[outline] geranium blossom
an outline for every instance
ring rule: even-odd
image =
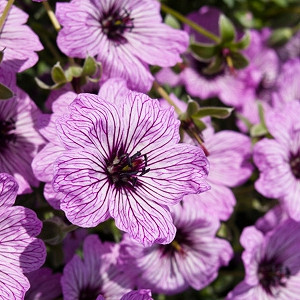
[[[119,300],[125,293],[130,292],[134,284],[131,278],[120,269],[117,264],[117,258],[119,254],[119,245],[107,242],[102,243],[96,235],[90,235],[85,240],[83,246],[83,260],[76,253],[70,262],[65,266],[61,282],[62,286],[63,294],[65,300],[85,299],[92,299]]]
[[[52,270],[49,268],[42,268],[40,269],[26,274],[26,276],[29,280],[30,284],[30,288],[27,292],[25,296],[25,300],[51,300],[55,299],[60,296],[62,292],[60,283],[61,275],[60,273],[53,274]]]
[[[12,98],[4,101],[0,101],[0,171],[8,173],[15,177],[19,185],[18,194],[31,192],[31,186],[38,186],[39,182],[34,176],[31,167],[32,160],[39,148],[44,142],[44,140],[34,127],[37,120],[40,114],[40,111],[26,93],[17,87],[12,81],[11,83],[12,77],[7,80],[3,74],[3,82],[0,74],[0,82],[5,84],[13,91],[14,95]]]
[[[109,1],[81,0],[73,0],[69,3],[58,3],[56,9],[56,15],[63,28],[59,33],[57,43],[63,52],[72,57],[84,58],[88,55],[95,56],[103,65],[103,72],[104,78],[119,77],[126,79],[130,88],[142,91],[148,91],[151,87],[153,79],[147,64],[165,67],[172,66],[181,61],[179,54],[186,50],[188,43],[188,37],[185,32],[173,29],[162,23],[159,2],[152,0]]]
[[[246,273],[245,279],[228,295],[227,299],[241,300],[252,299],[263,299],[267,300],[280,299],[284,300],[293,299],[299,299],[300,275],[299,252],[300,234],[300,223],[290,219],[277,226],[271,231],[264,235],[253,226],[245,228],[240,239],[241,243],[245,249],[242,256]]]
[[[208,210],[202,203],[186,196],[183,202],[171,208],[172,214],[177,231],[175,238],[170,245],[154,245],[150,247],[144,247],[126,235],[121,243],[121,260],[126,268],[135,278],[138,287],[150,288],[153,292],[167,294],[173,294],[178,293],[186,289],[190,286],[196,289],[200,290],[214,280],[217,276],[219,267],[227,265],[232,256],[232,250],[228,242],[215,237],[216,232],[220,224],[217,217],[212,210]]]
[[[3,68],[8,67],[12,69],[16,72],[21,72],[33,66],[38,60],[38,56],[34,51],[39,51],[43,49],[38,37],[27,25],[23,25],[27,22],[28,16],[25,12],[18,8],[14,6],[12,6],[8,14],[5,22],[2,29],[0,31],[0,51],[3,51],[4,54],[2,64],[1,62]],[[8,2],[4,0],[0,0],[0,17],[4,9],[7,3]]]
[[[0,241],[0,293],[1,299],[15,299],[19,300],[24,299],[25,292],[29,289],[30,285],[28,280],[23,273],[33,272],[42,266],[45,260],[46,255],[46,251],[44,243],[35,237],[40,233],[42,226],[41,222],[32,210],[19,206],[13,206],[17,194],[18,186],[14,178],[8,174],[0,173]]]
[[[177,144],[179,140],[178,122],[172,109],[161,110],[158,101],[154,100],[143,94],[128,91],[127,95],[114,104],[91,94],[80,94],[69,107],[69,113],[57,121],[57,130],[66,150],[60,154],[55,163],[55,174],[53,183],[55,190],[64,194],[60,207],[65,211],[66,215],[71,222],[79,226],[88,227],[96,226],[111,216],[115,219],[117,227],[125,231],[130,232],[133,237],[145,244],[150,244],[154,242],[167,243],[173,239],[175,231],[167,206],[177,204],[184,195],[191,193],[199,193],[209,189],[204,180],[208,172],[208,163],[201,149],[192,145]]]
[[[300,221],[300,155],[300,124],[299,120],[300,108],[300,104],[297,100],[288,103],[282,108],[271,111],[267,111],[265,115],[266,123],[268,130],[275,139],[270,139],[264,138],[255,145],[254,150],[254,161],[260,172],[259,178],[255,183],[255,188],[263,195],[270,198],[279,198],[282,202],[290,217]]]

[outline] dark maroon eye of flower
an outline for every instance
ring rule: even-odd
[[[149,167],[147,170],[147,154],[142,155],[139,151],[130,157],[127,153],[120,156],[116,156],[111,163],[108,164],[107,169],[108,176],[112,184],[119,188],[123,187],[132,188],[137,184],[137,176],[142,176],[150,171]]]
[[[290,164],[291,170],[294,176],[298,179],[300,179],[300,153],[299,151],[296,155],[292,154],[290,157]]]
[[[79,300],[96,300],[99,294],[100,294],[99,289],[100,288],[93,288],[89,286],[88,286],[80,290]]]
[[[14,142],[16,139],[16,135],[14,134],[14,130],[16,129],[14,120],[12,119],[11,119],[7,121],[5,120],[0,120],[0,151],[4,150],[9,142]]]
[[[280,287],[284,287],[286,284],[287,279],[289,278],[291,274],[290,270],[286,267],[275,263],[272,261],[264,261],[260,264],[258,272],[258,276],[260,280],[260,283],[268,294],[273,295],[272,288]]]
[[[123,36],[124,32],[132,30],[134,27],[133,22],[133,18],[130,18],[130,16],[129,12],[125,9],[124,8],[122,12],[118,11],[120,10],[114,11],[112,9],[107,13],[105,13],[101,21],[102,32],[107,35],[108,38],[116,42],[122,43],[126,43],[127,41]]]
[[[170,244],[162,245],[158,246],[161,248],[162,252],[162,256],[166,255],[173,256],[176,252],[181,254],[184,255],[186,254],[182,246],[192,246],[193,242],[189,239],[189,235],[188,233],[183,231],[182,229],[178,228],[174,239]]]

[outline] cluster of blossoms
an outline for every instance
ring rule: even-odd
[[[240,258],[244,265],[245,277],[238,282],[232,278],[224,296],[228,299],[299,299],[300,279],[300,121],[300,78],[299,35],[295,35],[287,45],[275,50],[268,45],[271,29],[249,30],[250,46],[242,48],[240,53],[222,44],[222,12],[215,8],[205,6],[181,19],[187,22],[182,28],[175,29],[164,23],[160,13],[161,5],[157,0],[74,0],[57,3],[55,16],[48,3],[44,2],[52,21],[59,25],[56,42],[58,49],[70,59],[65,70],[57,63],[51,73],[55,84],[46,101],[41,103],[32,91],[33,100],[18,86],[17,75],[38,63],[37,51],[44,49],[38,36],[26,23],[29,16],[10,1],[0,0],[0,96],[5,98],[0,103],[0,298],[4,299],[131,300],[154,300],[158,294],[171,295],[182,293],[188,289],[202,290],[216,280],[222,267],[229,273]],[[270,203],[253,226],[244,225],[239,242],[245,250],[240,254],[232,244],[239,237],[231,227],[243,202],[243,187]],[[199,58],[189,43],[203,47],[210,41],[197,28],[206,28],[219,42],[218,51],[212,61]],[[223,130],[221,121],[215,121],[219,111],[231,111],[222,105],[233,107],[237,117]],[[235,56],[249,60],[242,70],[235,69]],[[212,72],[208,72],[220,57],[224,62]],[[208,107],[205,101],[219,101],[219,107]],[[233,37],[242,43],[242,33],[238,32]],[[160,67],[158,72],[152,71],[151,66]],[[174,93],[167,94],[162,86]]]

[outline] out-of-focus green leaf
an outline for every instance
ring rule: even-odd
[[[53,67],[51,71],[52,80],[56,83],[60,84],[61,83],[66,83],[67,81],[67,79],[65,75],[64,71],[61,66],[59,62],[57,62]]]
[[[266,135],[268,132],[267,128],[262,124],[260,123],[261,124],[257,124],[251,127],[250,132],[251,137],[258,137]]]
[[[230,8],[232,8],[234,5],[235,0],[223,0],[224,3]]]
[[[198,130],[202,131],[207,128],[206,127],[206,126],[204,122],[199,119],[200,118],[194,117],[192,116],[191,118],[194,124],[197,128]]]
[[[217,118],[222,119],[226,118],[230,116],[233,110],[233,108],[221,107],[205,107],[201,108],[192,116],[198,118],[202,118],[208,116],[214,117]]]
[[[9,88],[4,85],[0,83],[0,100],[6,100],[13,97],[13,93]]]
[[[188,117],[189,117],[193,115],[200,109],[199,104],[195,101],[191,99],[188,101],[187,112]]]
[[[221,37],[222,42],[231,42],[235,40],[236,34],[235,29],[233,24],[226,16],[222,14],[219,19],[219,29]]]
[[[84,65],[83,64],[82,76],[92,76],[96,73],[97,69],[97,63],[93,57],[88,56],[85,60]]]
[[[268,44],[273,47],[278,47],[284,45],[287,41],[288,43],[289,39],[293,36],[293,30],[290,28],[280,28],[275,30],[274,30],[268,40]]]
[[[34,78],[36,83],[40,88],[48,90],[54,90],[59,88],[63,86],[66,83],[60,83],[60,84],[58,83],[51,86],[46,84],[42,81],[36,77]]]
[[[234,43],[233,47],[239,50],[241,50],[245,49],[249,46],[250,42],[250,33],[247,31],[244,35],[238,42]]]
[[[230,56],[232,60],[233,67],[236,69],[242,69],[248,66],[249,62],[247,58],[245,56],[238,52],[232,52],[231,51]]]
[[[211,75],[220,72],[223,68],[223,61],[222,57],[218,55],[219,56],[215,56],[213,60],[209,65],[209,66],[204,69],[203,68],[203,73],[209,75]]]
[[[74,77],[77,78],[79,78],[82,74],[82,68],[79,66],[73,65],[75,66],[71,66],[65,71],[65,75],[66,77],[68,82],[71,82]]]
[[[217,45],[206,44],[202,43],[194,43],[190,45],[190,47],[191,51],[199,58],[205,59],[209,59],[215,56],[218,52],[218,50]]]
[[[164,20],[165,24],[169,25],[171,27],[176,29],[180,29],[181,27],[181,26],[179,22],[176,18],[169,14],[167,14]]]

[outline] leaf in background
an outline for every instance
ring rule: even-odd
[[[203,68],[203,73],[209,75],[211,75],[220,72],[223,68],[224,64],[223,63],[223,59],[222,57],[218,55],[219,56],[215,56],[213,60],[210,64],[209,66],[204,69]]]
[[[4,85],[0,83],[0,100],[6,100],[13,97],[13,93],[9,88]]]
[[[196,113],[191,117],[202,118],[208,116],[214,117],[217,118],[222,119],[226,118],[230,116],[233,110],[233,108],[221,107],[202,107],[204,108],[200,108],[197,113]]]
[[[169,14],[167,14],[164,20],[165,24],[166,24],[175,29],[181,29],[181,25],[180,24],[176,18]]]
[[[247,58],[245,56],[238,52],[231,52],[230,55],[232,62],[234,68],[237,69],[242,69],[248,66],[249,62]]]
[[[282,46],[289,41],[289,40],[293,35],[293,29],[291,28],[280,28],[275,30],[274,30],[268,40],[268,45],[270,45],[272,47],[278,47]]]
[[[233,24],[226,16],[222,14],[219,19],[219,29],[221,37],[222,42],[230,42],[234,41],[236,36],[236,32]]]
[[[209,59],[215,56],[218,52],[218,50],[217,45],[206,44],[202,43],[194,43],[190,45],[190,47],[191,51],[199,58],[205,59]]]
[[[246,33],[244,35],[238,42],[234,43],[233,47],[239,50],[243,50],[245,49],[249,46],[250,42],[250,38],[251,39],[249,31],[246,31]]]
[[[60,84],[61,83],[66,83],[67,81],[67,79],[65,75],[64,71],[61,66],[59,62],[57,62],[53,67],[51,71],[52,80],[56,83]]]
[[[88,56],[85,60],[84,65],[83,64],[82,76],[92,76],[96,73],[97,69],[97,63],[93,57]]]

